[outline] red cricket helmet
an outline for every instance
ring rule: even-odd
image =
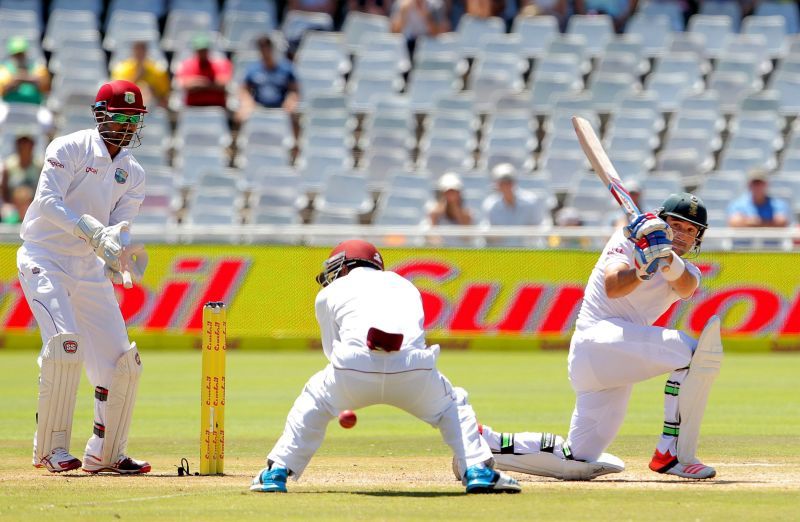
[[[109,112],[126,112],[147,113],[140,88],[135,83],[125,80],[114,80],[102,85],[97,93],[94,107],[98,109],[98,106]]]
[[[366,266],[380,270],[384,270],[384,263],[381,255],[374,245],[366,241],[354,239],[344,241],[335,247],[323,264],[323,270],[317,275],[316,280],[319,284],[325,287],[338,278],[343,267],[354,268],[358,266]]]

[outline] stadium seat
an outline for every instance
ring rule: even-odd
[[[730,17],[722,15],[711,15],[695,14],[689,20],[688,31],[700,33],[705,37],[705,47],[706,57],[716,59],[722,54],[727,39],[733,32],[733,23]]]
[[[608,15],[576,15],[569,16],[567,24],[567,33],[581,35],[585,37],[587,44],[587,53],[593,58],[601,55],[607,45],[612,39],[615,33],[612,18]]]
[[[390,33],[389,17],[355,11],[349,11],[346,16],[342,28],[345,42],[350,52],[356,53],[362,44],[366,44],[374,35],[382,35]]]
[[[493,34],[501,34],[505,33],[505,24],[503,20],[497,17],[481,18],[469,15],[463,15],[459,21],[456,31],[459,37],[460,45],[462,56],[473,57],[477,55],[481,50],[480,41],[484,35]]]
[[[634,35],[641,39],[644,55],[648,57],[656,57],[663,54],[669,42],[670,36],[670,17],[663,15],[653,15],[642,12],[637,12],[632,15],[626,26],[626,34]]]
[[[558,21],[554,16],[545,15],[533,17],[519,16],[515,17],[512,27],[512,33],[519,34],[521,41],[522,55],[529,59],[538,59],[547,54],[547,49],[551,40],[556,37],[559,33]]]

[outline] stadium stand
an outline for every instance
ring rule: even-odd
[[[402,34],[392,34],[387,16],[344,11],[341,17],[309,12],[280,12],[274,0],[150,0],[135,2],[0,0],[0,51],[4,52],[12,35],[27,40],[29,60],[45,64],[53,78],[45,106],[55,114],[55,129],[41,126],[39,108],[15,103],[0,103],[0,158],[7,155],[17,129],[33,125],[42,129],[41,148],[49,138],[94,125],[88,107],[99,84],[108,79],[110,70],[130,55],[132,41],[147,42],[149,57],[174,73],[199,32],[211,38],[211,52],[231,60],[234,70],[226,108],[184,107],[174,83],[170,108],[153,108],[146,118],[143,146],[134,153],[148,172],[148,194],[141,221],[153,225],[349,223],[412,226],[422,222],[424,202],[433,196],[433,180],[451,169],[462,175],[468,200],[479,203],[492,189],[487,172],[497,163],[509,161],[520,170],[519,186],[543,194],[551,212],[568,205],[583,210],[582,223],[600,223],[609,212],[609,201],[584,174],[589,169],[573,135],[569,118],[577,113],[592,121],[623,178],[639,180],[650,206],[676,190],[698,190],[707,200],[718,223],[722,202],[744,191],[743,179],[752,167],[772,171],[770,189],[792,200],[795,213],[800,211],[800,137],[795,119],[800,110],[800,43],[797,5],[785,2],[759,2],[752,16],[744,16],[736,2],[701,2],[699,12],[687,13],[683,4],[667,1],[643,2],[619,35],[608,15],[575,15],[568,19],[563,34],[555,17],[480,18],[466,13],[450,33],[421,38],[409,49]],[[274,37],[279,57],[293,60],[301,95],[297,112],[261,108],[241,123],[231,118],[245,69],[261,60],[252,42],[263,33]]]

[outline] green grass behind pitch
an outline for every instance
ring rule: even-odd
[[[665,480],[644,471],[661,427],[663,378],[637,385],[622,432],[610,450],[626,460],[628,468],[618,482],[566,483],[526,478],[522,495],[465,497],[460,484],[450,478],[448,451],[435,430],[400,411],[378,405],[358,412],[358,426],[346,431],[331,423],[326,441],[301,482],[290,482],[290,495],[250,495],[246,487],[280,433],[287,412],[308,377],[326,363],[321,353],[273,353],[233,352],[229,354],[226,420],[226,477],[175,477],[175,465],[185,456],[195,471],[198,462],[200,353],[178,352],[143,352],[145,366],[129,446],[131,456],[151,460],[154,476],[105,478],[75,474],[52,476],[30,466],[30,442],[34,428],[37,371],[34,353],[0,352],[4,377],[0,384],[4,413],[0,428],[0,520],[128,519],[133,520],[243,520],[247,519],[340,520],[477,520],[602,520],[727,519],[794,520],[800,501],[800,394],[796,385],[800,367],[799,355],[728,355],[710,401],[701,441],[701,454],[706,461],[718,465],[719,479],[711,483]],[[565,353],[443,353],[440,358],[440,368],[454,384],[467,389],[480,421],[502,431],[550,431],[566,434],[574,400],[566,378]],[[83,379],[73,433],[73,453],[79,456],[91,428],[92,389]],[[742,474],[748,463],[755,463],[755,475]]]

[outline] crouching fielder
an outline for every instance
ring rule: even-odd
[[[132,82],[116,81],[101,86],[92,110],[98,126],[55,139],[46,150],[46,160],[33,201],[23,221],[20,235],[24,242],[16,254],[21,286],[41,332],[43,347],[38,361],[40,369],[37,421],[32,464],[55,473],[79,468],[92,473],[136,474],[150,472],[150,464],[126,456],[127,439],[142,365],[135,343],[130,343],[111,280],[128,283],[132,272],[134,280],[142,277],[147,257],[140,247],[128,247],[128,230],[144,197],[144,171],[126,148],[137,143],[145,109],[139,89]],[[83,364],[95,393],[93,434],[86,445],[83,463],[69,452],[76,393]]]
[[[711,385],[719,371],[722,355],[719,318],[713,316],[697,340],[680,331],[653,326],[654,322],[677,300],[691,297],[700,283],[700,270],[682,257],[689,253],[697,253],[707,226],[707,213],[703,202],[694,195],[684,193],[670,195],[655,213],[642,214],[612,236],[592,271],[577,320],[568,358],[569,377],[576,394],[576,403],[566,444],[573,458],[588,461],[596,460],[614,439],[623,420],[633,384],[669,372],[665,389],[664,430],[649,467],[654,471],[694,479],[714,478],[716,470],[699,462],[695,455],[701,423]]]
[[[465,472],[459,476],[468,493],[519,492],[520,488],[515,480],[493,469],[492,454],[486,442],[480,437],[474,412],[463,389],[455,388],[436,368],[439,346],[426,347],[423,326],[424,316],[420,293],[413,284],[395,273],[385,271],[382,256],[372,244],[358,240],[348,240],[334,248],[316,280],[323,286],[316,298],[316,317],[320,327],[323,350],[330,362],[324,369],[310,378],[288,415],[283,434],[267,456],[267,465],[254,479],[250,489],[259,492],[285,492],[287,476],[299,478],[323,440],[328,423],[342,411],[377,404],[388,404],[404,410],[437,428],[455,455],[466,463]]]

